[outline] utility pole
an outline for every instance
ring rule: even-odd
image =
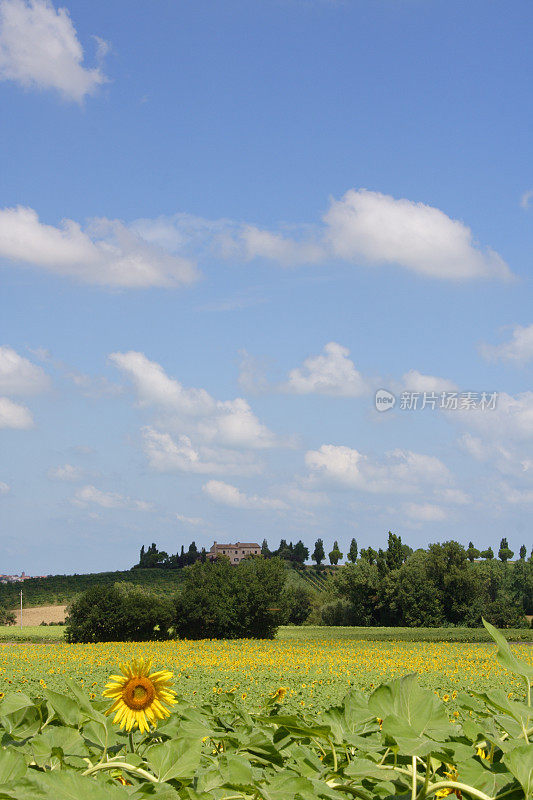
[[[22,617],[23,599],[23,592],[21,588],[20,593],[20,629],[22,629]]]

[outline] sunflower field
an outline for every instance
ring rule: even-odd
[[[533,796],[533,666],[530,659],[521,659],[497,630],[486,624],[497,646],[496,661],[503,673],[493,673],[505,688],[471,687],[470,691],[453,690],[454,710],[444,695],[422,685],[427,674],[420,671],[387,680],[365,692],[350,687],[339,702],[317,709],[290,709],[291,690],[281,685],[249,702],[246,693],[217,686],[208,698],[191,703],[181,694],[186,672],[173,676],[168,663],[153,668],[150,653],[123,662],[118,673],[107,675],[105,688],[95,698],[65,664],[57,664],[64,684],[62,692],[49,688],[41,677],[39,687],[11,688],[0,701],[0,800],[144,800],[305,800],[355,798],[362,800],[422,800],[451,797],[485,800],[531,800]],[[87,651],[87,664],[103,655]]]
[[[320,710],[340,701],[349,688],[370,691],[382,682],[410,673],[418,673],[420,684],[439,693],[453,708],[457,691],[465,690],[487,690],[499,688],[517,692],[521,690],[520,679],[507,673],[494,659],[494,645],[438,642],[408,642],[358,641],[339,639],[309,638],[310,639],[173,641],[144,643],[67,644],[62,642],[46,644],[0,644],[0,693],[16,690],[33,693],[42,687],[64,692],[67,678],[72,679],[95,699],[100,696],[110,673],[116,671],[117,664],[136,658],[151,658],[154,663],[174,672],[174,687],[185,700],[196,703],[210,701],[213,695],[229,692],[239,695],[249,708],[260,707],[267,696],[279,686],[287,687],[286,705],[292,709]],[[527,644],[515,644],[512,649],[523,660],[532,662],[533,648]]]

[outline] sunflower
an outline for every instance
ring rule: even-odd
[[[103,696],[115,700],[105,713],[109,715],[115,712],[114,723],[120,723],[121,728],[125,727],[128,732],[136,727],[140,729],[141,733],[148,731],[150,725],[156,726],[158,720],[163,719],[171,714],[164,704],[169,705],[176,703],[176,694],[168,685],[173,676],[172,672],[163,670],[150,673],[152,661],[141,659],[120,665],[121,675],[111,675],[110,680],[103,692]]]

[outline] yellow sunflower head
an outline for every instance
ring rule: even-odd
[[[113,721],[129,732],[134,728],[139,728],[141,733],[149,731],[149,725],[156,726],[158,720],[168,717],[171,712],[164,706],[176,703],[176,693],[168,687],[174,673],[163,670],[150,673],[152,660],[135,659],[130,662],[120,665],[121,675],[111,675],[110,680],[103,692],[103,696],[110,698],[114,701],[105,713],[109,714],[116,713]]]

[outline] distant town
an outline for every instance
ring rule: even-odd
[[[19,575],[8,575],[0,574],[0,583],[5,584],[21,582],[25,581],[33,577],[44,578],[48,577],[48,575],[42,575],[34,576],[26,575],[24,571]]]

